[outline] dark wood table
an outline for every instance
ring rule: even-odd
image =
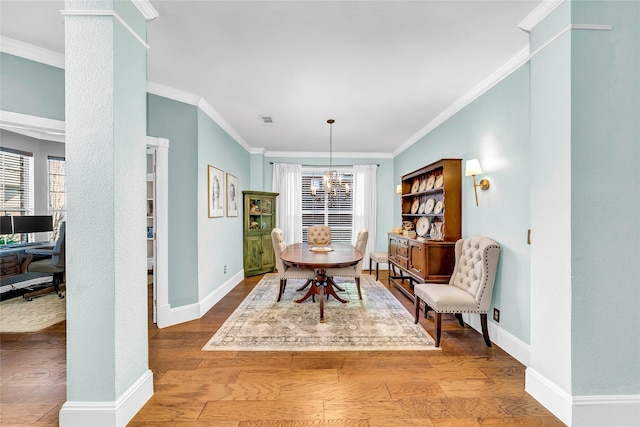
[[[281,258],[285,264],[294,267],[312,269],[316,270],[316,278],[311,285],[306,295],[300,299],[294,301],[297,303],[305,302],[310,296],[319,295],[320,315],[320,322],[324,322],[324,296],[329,294],[342,303],[348,302],[337,295],[335,291],[336,285],[332,278],[326,276],[326,269],[331,268],[340,268],[354,266],[363,258],[363,254],[353,246],[341,244],[334,244],[330,245],[333,250],[325,252],[312,251],[307,243],[298,243],[287,246],[281,254]]]

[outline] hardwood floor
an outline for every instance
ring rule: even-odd
[[[132,427],[305,427],[309,426],[354,427],[398,427],[543,426],[565,426],[524,391],[524,366],[497,347],[486,348],[481,335],[469,327],[461,328],[454,317],[444,317],[442,351],[354,352],[204,352],[201,348],[261,278],[257,275],[242,282],[201,319],[159,330],[153,323],[149,325],[150,368],[154,373],[154,395],[128,425]],[[0,353],[1,407],[0,422],[1,426],[58,426],[58,412],[65,400],[65,326],[63,322],[39,332],[26,334],[0,334],[2,348]],[[409,300],[397,291],[391,290],[408,309],[412,308]],[[431,316],[421,324],[432,334],[433,322]],[[381,282],[386,283],[386,271],[381,273]]]

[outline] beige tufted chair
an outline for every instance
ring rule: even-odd
[[[435,346],[440,347],[442,313],[454,313],[463,326],[461,313],[480,313],[483,336],[487,346],[491,347],[487,326],[487,313],[490,307],[497,266],[501,248],[499,244],[489,238],[480,236],[474,236],[464,239],[457,240],[455,247],[455,263],[454,270],[448,285],[427,283],[423,284],[416,284],[414,288],[415,299],[414,314],[416,323],[418,322],[420,306],[420,301],[425,301],[424,314],[426,318],[429,309],[435,312],[436,339]]]
[[[309,283],[315,279],[315,271],[311,269],[304,269],[286,266],[281,258],[281,253],[287,247],[282,230],[278,228],[274,228],[271,233],[275,259],[280,282],[279,292],[277,300],[279,302],[285,290],[287,279],[307,279],[307,283]]]
[[[319,225],[313,225],[308,227],[307,240],[310,245],[321,246],[325,246],[331,244],[331,229],[329,226]]]
[[[340,268],[331,268],[326,270],[326,275],[330,277],[354,277],[357,285],[359,299],[362,299],[360,280],[366,247],[368,239],[368,231],[363,228],[358,234],[355,246],[363,255],[363,258],[355,266]]]

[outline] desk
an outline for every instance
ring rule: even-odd
[[[336,286],[332,278],[326,276],[326,268],[340,268],[352,266],[356,264],[363,258],[363,254],[353,246],[341,244],[332,244],[331,247],[335,250],[328,252],[319,252],[311,251],[307,243],[299,243],[287,246],[281,254],[281,258],[285,264],[299,268],[315,269],[316,273],[316,278],[306,295],[295,302],[300,303],[306,301],[310,296],[319,295],[320,315],[320,323],[324,322],[324,295],[331,295],[342,303],[348,302],[337,295],[335,291]]]
[[[29,249],[48,248],[52,248],[55,244],[55,242],[31,242],[33,243],[15,244],[4,245],[0,246],[0,277],[6,278],[24,273],[21,269],[26,257],[25,251]]]

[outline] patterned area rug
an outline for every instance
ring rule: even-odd
[[[0,332],[34,332],[53,325],[66,319],[66,299],[60,299],[56,293],[50,293],[35,298],[31,301],[27,301],[20,297],[14,298],[0,303]]]
[[[295,291],[306,282],[302,280],[290,280],[280,303],[276,302],[279,285],[278,274],[267,274],[263,278],[204,347],[203,350],[242,351],[294,351],[435,350],[434,341],[421,326],[413,323],[413,317],[409,312],[386,287],[369,275],[362,275],[361,282],[363,300],[359,300],[354,280],[336,278],[336,283],[346,291],[337,293],[349,302],[343,305],[331,297],[324,305],[325,323],[319,323],[319,305],[310,298],[301,304],[292,301],[301,298],[307,291]]]

